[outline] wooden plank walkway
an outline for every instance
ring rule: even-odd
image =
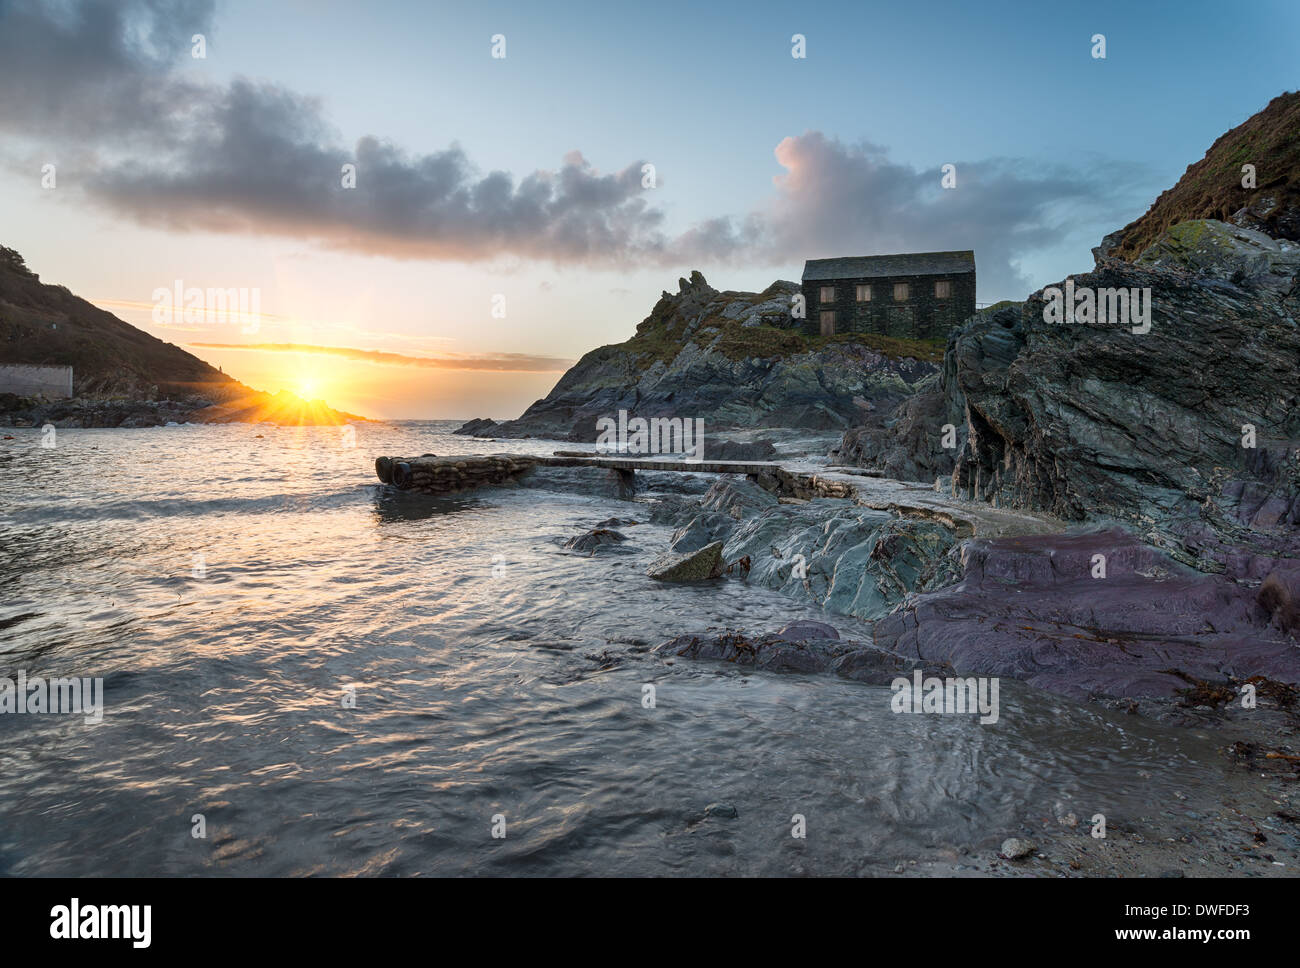
[[[631,471],[635,470],[749,475],[756,476],[766,473],[773,473],[783,465],[778,461],[698,461],[665,458],[623,457],[596,454],[586,455],[560,453],[554,456],[537,458],[538,465],[571,467],[588,466]]]
[[[375,463],[377,476],[387,485],[437,495],[458,493],[480,487],[503,484],[535,467],[594,467],[615,471],[629,479],[637,471],[741,474],[761,482],[765,488],[782,497],[804,500],[820,497],[849,499],[862,506],[910,518],[942,522],[960,535],[1005,536],[1054,532],[1065,529],[1066,523],[1046,514],[1003,508],[950,495],[933,485],[882,478],[878,472],[860,468],[832,467],[807,461],[694,461],[647,457],[625,457],[559,451],[551,456],[511,454],[433,456],[409,458],[379,457]]]

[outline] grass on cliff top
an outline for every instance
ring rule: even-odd
[[[1211,219],[1226,221],[1241,207],[1270,197],[1278,201],[1280,209],[1300,204],[1300,95],[1298,91],[1276,96],[1264,109],[1217,139],[1202,159],[1190,165],[1178,183],[1163,193],[1145,214],[1124,228],[1122,241],[1114,254],[1131,262],[1166,230],[1188,220]],[[1243,164],[1255,165],[1257,188],[1248,190],[1241,185]]]
[[[703,322],[692,338],[697,345],[706,346],[713,338],[712,334],[700,337],[699,332],[714,326],[721,331],[714,348],[730,360],[783,357],[820,350],[832,343],[859,343],[892,359],[911,358],[926,362],[938,363],[942,361],[946,340],[917,340],[891,337],[877,334],[838,334],[831,336],[808,336],[797,330],[763,326],[745,328],[736,320],[713,318]],[[668,363],[681,351],[683,344],[680,334],[669,331],[666,326],[657,326],[633,337],[623,345],[637,357],[643,368],[648,368],[658,361]]]

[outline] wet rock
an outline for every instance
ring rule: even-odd
[[[499,426],[496,421],[488,418],[475,418],[468,421],[460,427],[453,431],[453,434],[480,437],[493,436],[493,431]]]
[[[776,506],[779,502],[777,497],[748,479],[731,475],[722,475],[716,480],[703,497],[700,506],[702,510],[718,512],[729,516],[735,520],[739,520],[770,507]]]
[[[670,550],[680,553],[695,551],[717,541],[726,539],[735,526],[735,521],[727,515],[715,512],[706,512],[692,518],[688,523],[674,532],[670,542]]]
[[[656,646],[652,651],[660,656],[723,661],[771,672],[826,673],[869,684],[887,685],[900,676],[907,676],[920,666],[918,662],[877,648],[870,644],[852,640],[841,640],[834,628],[815,622],[797,622],[778,632],[752,637],[740,632],[682,635]],[[948,675],[952,670],[942,663],[927,663],[927,674]]]
[[[1281,630],[1287,632],[1300,632],[1300,573],[1286,568],[1278,568],[1267,577],[1260,587],[1257,599],[1259,604],[1269,615],[1274,625]]]
[[[1218,697],[1235,695],[1234,681],[1261,675],[1283,683],[1300,683],[1300,649],[1271,623],[1251,587],[1224,575],[1205,575],[1173,560],[1118,528],[1100,532],[967,541],[962,550],[963,579],[952,586],[911,598],[873,626],[875,645],[900,654],[950,662],[962,675],[1005,676],[1075,698],[1158,698],[1197,697],[1190,704],[1220,703]],[[1105,578],[1098,569],[1099,555],[1105,566]]]
[[[917,394],[905,400],[891,413],[877,415],[873,422],[845,432],[840,444],[828,454],[831,463],[874,468],[889,478],[908,481],[929,481],[941,476],[948,477],[953,473],[956,448],[944,448],[944,426],[951,424],[954,429],[954,440],[959,441],[964,434],[964,416],[953,400],[940,389],[928,389],[928,381],[918,386]]]
[[[628,500],[635,492],[619,472],[597,467],[556,467],[538,466],[518,478],[518,483],[524,488],[570,491],[592,496],[608,497],[619,500]]]
[[[789,624],[776,633],[781,638],[798,640],[809,639],[819,639],[836,640],[840,638],[838,631],[830,625],[810,620],[800,620]]]
[[[564,543],[563,547],[567,550],[593,555],[599,550],[617,545],[627,540],[626,536],[619,532],[608,528],[596,528],[584,534],[571,538]]]
[[[1140,265],[1193,271],[1199,275],[1236,283],[1244,283],[1282,291],[1289,290],[1293,279],[1300,270],[1300,245],[1273,239],[1261,232],[1210,219],[1182,222],[1170,228],[1139,255],[1136,262]]]
[[[651,563],[647,570],[647,575],[656,580],[668,582],[685,582],[706,580],[719,577],[723,573],[722,542],[718,541],[710,544],[696,551],[679,554],[669,553],[660,556]]]
[[[799,599],[817,603],[829,611],[871,619],[885,615],[910,594],[942,586],[959,577],[958,563],[947,559],[957,540],[951,529],[939,523],[900,518],[888,512],[876,511],[836,499],[817,499],[802,505],[780,504],[738,524],[726,540],[725,555],[728,560],[750,557],[752,569],[747,579]]]
[[[0,427],[40,427],[50,423],[58,428],[147,428],[183,423],[195,418],[196,411],[211,405],[211,400],[195,397],[178,400],[140,400],[102,399],[94,397],[76,398],[53,401],[21,397],[14,394],[0,394]]]
[[[443,457],[427,454],[416,458],[403,459],[395,457],[377,460],[375,466],[377,476],[401,490],[416,490],[431,494],[445,494],[456,493],[481,487],[513,484],[518,477],[535,468],[535,460],[529,457],[503,454],[475,456],[449,456]]]
[[[707,443],[707,455],[709,460],[724,461],[769,461],[776,457],[776,449],[770,440],[763,439],[750,442],[739,442],[728,440]]]
[[[1164,254],[1142,265],[1111,261],[1071,279],[1076,290],[1151,290],[1151,331],[1139,334],[1122,325],[1053,324],[1044,320],[1044,294],[1032,295],[1016,318],[976,316],[949,343],[952,403],[963,406],[965,432],[952,481],[954,492],[1011,507],[1036,508],[1075,521],[1106,514],[1128,522],[1185,561],[1207,571],[1222,570],[1243,553],[1292,558],[1300,549],[1300,410],[1293,397],[1279,399],[1277,387],[1290,385],[1300,345],[1296,303],[1283,290],[1294,285],[1294,263],[1269,256],[1260,243],[1256,259],[1230,247],[1210,247],[1179,264],[1176,227],[1158,247]],[[1242,447],[1243,425],[1253,426],[1257,446]]]
[[[1000,855],[1009,860],[1021,860],[1030,856],[1037,849],[1031,841],[1019,838],[1009,838],[1003,841],[1000,850]]]

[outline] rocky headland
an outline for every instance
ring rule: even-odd
[[[337,425],[366,418],[333,409],[318,401],[305,401],[285,390],[275,394],[255,390],[178,347],[157,338],[78,297],[62,286],[42,283],[18,252],[0,245],[0,364],[67,365],[73,368],[73,398],[48,400],[0,392],[0,426],[23,427],[137,428],[179,423],[267,422],[285,425]]]
[[[833,675],[879,686],[913,674],[1011,680],[1115,712],[1198,730],[1240,769],[1241,789],[1215,792],[1188,806],[1127,817],[1099,842],[1069,810],[1040,803],[995,859],[944,871],[1183,876],[1184,872],[1286,876],[1300,859],[1294,787],[1300,775],[1300,225],[1300,94],[1288,94],[1218,141],[1146,215],[1100,242],[1090,267],[1015,301],[979,311],[952,332],[940,356],[926,347],[805,338],[782,317],[788,282],[758,294],[717,292],[697,273],[661,300],[629,342],[591,352],[517,421],[467,424],[464,434],[594,439],[594,420],[624,409],[642,416],[703,416],[712,427],[844,429],[828,457],[792,460],[788,453],[743,476],[637,475],[634,483],[594,469],[536,467],[520,475],[517,486],[573,488],[638,502],[635,518],[659,528],[574,536],[563,554],[617,548],[619,556],[647,555],[646,581],[746,582],[862,620],[871,633],[851,641],[817,621],[745,629],[684,624],[675,638],[600,661],[717,662],[776,673]],[[1256,188],[1242,186],[1242,164],[1255,159]]]
[[[786,313],[793,283],[777,283],[762,293],[718,292],[697,273],[662,298],[629,342],[591,352],[517,421],[469,425],[466,433],[594,438],[594,420],[625,408],[641,416],[699,414],[724,426],[851,427],[826,459],[713,482],[706,491],[649,497],[648,518],[674,529],[667,551],[678,556],[717,550],[719,563],[700,569],[706,580],[747,580],[873,623],[871,647],[891,657],[949,665],[961,675],[1006,676],[1083,700],[1223,708],[1247,683],[1292,700],[1300,675],[1300,247],[1295,240],[1293,187],[1300,178],[1300,95],[1288,94],[1226,136],[1141,218],[1098,245],[1092,267],[1013,302],[979,311],[951,334],[941,354],[881,337],[811,340],[794,330]],[[1206,187],[1248,148],[1260,159],[1258,189]],[[1064,293],[1093,293],[1093,313],[1053,314]],[[1132,296],[1132,317],[1115,315],[1120,292]],[[774,629],[728,631],[760,640]],[[705,641],[705,630],[683,630],[694,641]]]
[[[514,420],[500,422],[479,418],[466,424],[459,432],[484,437],[535,437],[579,441],[597,440],[596,421],[624,410],[637,416],[702,419],[708,435],[731,429],[790,428],[814,431],[841,431],[859,424],[872,412],[887,411],[936,379],[942,344],[877,336],[807,337],[791,316],[791,296],[799,290],[795,282],[777,281],[760,293],[715,290],[698,270],[680,281],[678,293],[665,293],[628,341],[591,350],[564,374],[552,391]]]

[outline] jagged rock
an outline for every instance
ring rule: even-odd
[[[619,532],[609,528],[599,527],[590,531],[567,540],[562,546],[567,550],[593,555],[598,551],[618,544],[627,540],[626,536]]]
[[[829,452],[831,462],[852,466],[870,467],[893,479],[911,481],[931,480],[937,476],[950,476],[954,468],[955,445],[961,439],[955,429],[964,426],[962,416],[950,413],[953,407],[941,391],[920,392],[901,403],[891,415],[876,423],[846,431],[838,447]],[[943,447],[944,429],[948,424],[954,428],[954,447]]]
[[[970,540],[961,548],[962,580],[942,589],[913,596],[874,625],[874,644],[902,655],[949,662],[960,675],[1008,677],[1075,698],[1173,698],[1197,682],[1222,682],[1259,675],[1287,683],[1300,682],[1300,649],[1286,633],[1271,625],[1272,616],[1245,574],[1206,575],[1183,565],[1120,529],[1077,534]],[[1297,575],[1283,571],[1276,584],[1293,581]],[[1272,570],[1287,566],[1274,560]]]
[[[933,448],[943,422],[955,424],[959,444],[949,484],[953,494],[1005,507],[1043,510],[1075,521],[1110,515],[1184,562],[1209,572],[1258,570],[1281,557],[1300,555],[1300,398],[1294,374],[1300,353],[1300,249],[1295,223],[1300,217],[1300,152],[1293,134],[1300,116],[1300,93],[1277,97],[1262,112],[1223,136],[1141,219],[1109,235],[1095,251],[1096,269],[1057,284],[1057,288],[1151,291],[1150,331],[1138,333],[1123,325],[1048,323],[1042,290],[1023,304],[979,312],[950,337],[937,389],[926,388],[888,415],[847,433],[832,459],[926,480],[945,469],[947,457]],[[1241,186],[1241,163],[1254,159],[1262,165],[1258,190]]]
[[[749,557],[751,565],[747,580],[817,604],[831,611],[869,619],[880,618],[916,590],[937,588],[958,578],[957,562],[948,558],[957,538],[951,529],[940,523],[904,519],[890,513],[855,506],[838,499],[817,499],[805,505],[779,505],[747,518],[729,536],[724,551],[727,560]]]
[[[1261,585],[1257,599],[1259,604],[1270,617],[1274,626],[1283,631],[1300,635],[1300,570],[1283,566],[1276,569]]]
[[[647,570],[647,575],[656,580],[668,582],[678,582],[701,581],[719,577],[723,573],[722,549],[723,545],[721,541],[716,541],[696,551],[679,554],[669,553],[662,555],[653,561]]]
[[[1099,264],[1105,259],[1112,257],[1123,240],[1124,230],[1120,229],[1104,236],[1100,244],[1091,250],[1095,263]]]
[[[1203,158],[1189,166],[1176,185],[1161,194],[1145,215],[1106,238],[1116,237],[1108,254],[1123,259],[1134,260],[1163,233],[1176,224],[1199,219],[1233,220],[1239,226],[1263,232],[1273,238],[1300,242],[1300,140],[1294,135],[1300,128],[1300,92],[1288,92],[1275,97],[1264,109],[1216,139]],[[1255,185],[1247,184],[1242,167],[1248,163],[1254,169]]]
[[[780,428],[841,431],[856,425],[874,408],[885,412],[913,392],[917,383],[937,371],[930,344],[890,343],[892,357],[864,342],[835,342],[815,350],[789,316],[790,296],[799,290],[795,282],[777,282],[761,293],[716,290],[697,272],[680,281],[677,294],[664,293],[629,341],[592,350],[563,375],[551,392],[518,418],[489,428],[494,437],[542,437],[580,441],[597,440],[597,421],[627,411],[630,417],[702,419],[708,436],[725,429]],[[915,347],[910,357],[897,347]]]
[[[1140,265],[1187,270],[1213,278],[1286,292],[1290,290],[1300,269],[1300,244],[1279,242],[1260,232],[1214,220],[1196,220],[1175,225],[1143,251],[1135,262]]]
[[[1274,195],[1266,195],[1235,211],[1229,220],[1235,225],[1256,230],[1272,237],[1293,240],[1300,240],[1300,204],[1288,203]]]
[[[945,408],[962,410],[964,430],[952,479],[953,492],[1008,507],[1041,509],[1071,520],[1106,514],[1128,521],[1148,538],[1176,551],[1182,559],[1216,571],[1243,545],[1257,553],[1299,552],[1294,532],[1300,520],[1300,395],[1294,377],[1300,346],[1297,297],[1286,294],[1285,267],[1295,265],[1285,247],[1239,228],[1204,223],[1174,229],[1151,246],[1142,266],[1109,259],[1092,272],[1072,277],[1075,289],[1151,289],[1151,326],[1143,335],[1119,325],[1052,324],[1044,321],[1044,293],[1036,293],[1020,308],[973,316],[951,339],[944,369]],[[1254,427],[1256,447],[1242,447],[1244,425]]]
[[[493,431],[498,425],[496,421],[489,418],[475,418],[468,421],[460,427],[453,431],[454,434],[480,437],[481,436],[493,436]]]
[[[771,441],[764,439],[751,442],[740,442],[725,440],[716,442],[710,441],[707,445],[707,459],[714,461],[766,461],[774,459],[777,451]]]
[[[738,520],[750,514],[778,504],[778,498],[752,481],[731,475],[721,475],[703,496],[700,506],[702,510],[720,512]]]
[[[677,553],[683,553],[696,551],[719,540],[725,540],[735,526],[735,522],[730,516],[714,512],[705,512],[694,517],[686,524],[675,531],[670,542],[670,550]]]

